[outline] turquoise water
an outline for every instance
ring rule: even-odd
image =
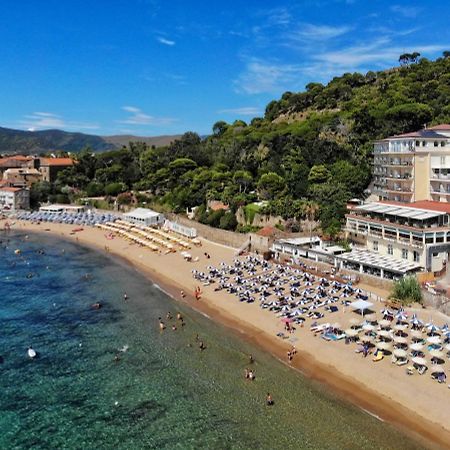
[[[389,426],[337,398],[321,386],[308,380],[211,321],[175,302],[123,262],[111,260],[99,253],[54,238],[30,235],[26,241],[21,233],[14,235],[3,235],[0,251],[0,354],[5,359],[0,366],[0,449],[9,449],[349,449],[412,449],[420,447]],[[169,327],[161,334],[157,318],[169,312],[182,311],[186,324],[174,331]],[[256,380],[250,383],[242,375],[250,353],[254,355]],[[31,361],[25,354],[29,345],[39,352],[39,358]],[[265,407],[265,395],[269,391],[274,395],[275,407]],[[208,348],[200,352],[195,339],[198,333]],[[128,351],[120,352],[120,361],[114,361],[117,349],[129,345]],[[89,305],[100,300],[105,307],[94,311]],[[123,292],[128,293],[129,301],[123,301]],[[21,248],[21,256],[14,253],[16,248]],[[37,252],[45,247],[45,255]]]

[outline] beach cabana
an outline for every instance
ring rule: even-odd
[[[356,301],[351,303],[350,306],[350,307],[356,311],[360,312],[363,316],[364,315],[364,311],[369,310],[372,306],[373,308],[373,303],[369,302],[365,300],[358,300]]]

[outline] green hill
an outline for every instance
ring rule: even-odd
[[[100,154],[94,158],[89,155],[82,156],[82,161],[69,173],[62,175],[59,185],[70,185],[89,192],[102,193],[120,192],[128,189],[147,190],[151,193],[144,202],[181,212],[190,207],[201,205],[197,214],[200,221],[223,228],[233,229],[237,226],[233,213],[207,212],[206,205],[208,199],[220,200],[230,206],[232,210],[260,199],[268,201],[261,211],[288,218],[291,229],[298,228],[297,220],[307,217],[320,219],[323,229],[333,235],[341,226],[347,199],[354,197],[362,197],[371,180],[371,169],[373,140],[422,128],[426,124],[450,123],[450,52],[445,52],[443,57],[431,62],[424,58],[402,58],[402,65],[387,71],[345,74],[332,80],[326,85],[310,82],[304,92],[287,92],[267,105],[264,117],[252,119],[248,124],[239,119],[231,124],[221,121],[214,123],[211,136],[203,138],[192,132],[187,133],[167,146],[156,149],[142,143],[122,150]]]

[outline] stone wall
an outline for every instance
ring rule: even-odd
[[[196,228],[199,236],[219,244],[226,245],[238,249],[248,240],[248,235],[244,234],[236,233],[211,227],[175,214],[166,214],[170,221],[176,222],[188,227]]]
[[[427,291],[423,292],[424,302],[424,306],[432,308],[437,310],[447,315],[450,315],[450,299],[444,295],[440,294],[433,294]]]

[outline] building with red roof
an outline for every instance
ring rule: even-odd
[[[43,181],[54,182],[56,179],[59,172],[65,169],[73,166],[76,162],[71,158],[54,158],[41,157],[39,160],[39,171],[41,172]]]

